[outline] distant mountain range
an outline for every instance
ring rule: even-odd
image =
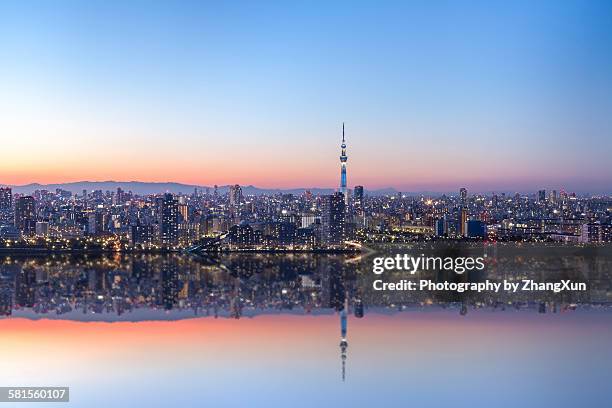
[[[14,193],[25,194],[30,194],[37,190],[42,190],[55,191],[57,188],[80,194],[84,190],[91,191],[95,190],[110,191],[116,191],[118,187],[125,191],[131,191],[136,194],[141,195],[155,194],[168,192],[176,194],[180,193],[187,194],[192,193],[196,188],[205,192],[207,188],[212,193],[214,188],[210,186],[205,186],[168,182],[111,181],[81,181],[77,182],[50,184],[45,184],[33,183],[25,185],[10,185]],[[279,193],[299,195],[308,190],[316,195],[321,195],[330,194],[337,190],[329,188],[306,188],[284,189],[272,189],[260,188],[250,185],[242,187],[243,194],[248,195],[276,194]],[[397,193],[396,189],[390,188],[385,189],[371,190],[366,190],[366,193],[372,195],[384,195]],[[229,185],[217,186],[220,194],[226,193],[229,189]]]
[[[196,188],[205,192],[207,187],[212,194],[214,187],[170,182],[111,181],[80,181],[67,183],[47,184],[32,183],[25,185],[9,185],[16,194],[31,194],[37,190],[43,190],[54,191],[58,188],[80,194],[84,190],[90,192],[94,190],[113,191],[120,187],[125,191],[131,191],[136,194],[141,195],[156,194],[168,192],[176,194],[181,193],[190,195]],[[261,188],[250,185],[241,185],[243,194],[248,195],[293,194],[298,195],[308,191],[316,195],[326,195],[332,193],[338,189],[316,187],[310,188],[278,189]],[[452,195],[457,195],[457,191],[452,192],[446,191],[420,191],[416,192],[402,191],[402,194],[410,196],[439,196],[443,194]],[[364,190],[367,195],[376,196],[398,194],[397,190],[393,188]],[[515,194],[517,191],[501,190],[494,191],[470,191],[471,194],[489,194],[498,193]],[[223,195],[229,190],[229,185],[218,186],[218,192]],[[534,194],[535,191],[522,191],[523,194]],[[583,192],[579,194],[590,194]],[[0,186],[3,185],[0,179]]]

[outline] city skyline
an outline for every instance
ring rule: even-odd
[[[15,194],[30,195],[37,191],[61,189],[75,193],[80,193],[84,190],[91,192],[96,190],[107,191],[113,191],[119,188],[141,195],[159,195],[169,192],[175,194],[181,193],[185,194],[192,192],[194,188],[204,191],[208,189],[213,192],[215,185],[202,185],[188,184],[171,181],[149,182],[132,180],[128,181],[110,180],[92,181],[81,180],[73,182],[44,184],[40,183],[31,183],[19,185],[14,184],[0,183],[0,187],[7,187],[12,188]],[[459,196],[462,188],[468,189],[471,194],[479,195],[504,194],[512,195],[517,193],[527,196],[536,196],[540,190],[573,193],[583,196],[608,196],[612,193],[608,190],[595,191],[585,190],[572,190],[556,186],[545,186],[540,188],[516,190],[508,189],[474,190],[464,186],[449,190],[426,190],[402,191],[391,186],[379,188],[370,188],[360,185],[354,185],[347,189],[347,193],[352,193],[355,187],[363,188],[364,193],[376,196],[383,195],[395,196],[399,193],[408,197],[416,197],[423,196],[436,197],[444,195]],[[316,195],[328,195],[341,189],[333,186],[325,187],[290,187],[286,188],[274,187],[269,188],[252,185],[233,183],[234,184],[217,185],[220,192],[226,195],[233,185],[238,185],[245,190],[245,195],[272,195],[278,193],[299,194],[310,192]]]
[[[173,181],[201,185],[254,185],[265,188],[337,187],[338,129],[345,120],[351,155],[349,186],[363,185],[371,189],[393,187],[400,191],[454,191],[462,185],[473,191],[535,191],[543,187],[595,193],[611,191],[612,171],[607,156],[612,147],[612,124],[608,113],[612,108],[612,60],[609,50],[612,34],[608,21],[612,8],[608,2],[547,2],[485,5],[444,4],[435,6],[421,3],[272,5],[182,3],[178,5],[110,2],[81,4],[61,4],[5,2],[0,6],[0,132],[3,136],[3,159],[0,163],[1,183],[12,185],[97,180]]]
[[[392,407],[611,406],[612,349],[612,25],[612,0],[419,1],[415,0],[277,2],[273,1],[0,0],[0,332],[0,403],[62,402],[69,407],[146,406],[150,408],[215,406],[230,407]]]

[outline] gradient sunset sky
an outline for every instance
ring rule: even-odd
[[[43,384],[53,386],[70,386],[70,403],[61,407],[257,407],[432,407],[609,407],[610,393],[612,322],[609,313],[591,310],[587,312],[542,315],[532,312],[493,312],[475,311],[461,317],[455,311],[407,312],[390,316],[368,313],[364,319],[349,318],[347,372],[346,382],[341,381],[339,316],[260,316],[250,319],[223,319],[203,318],[161,322],[81,322],[53,320],[0,319],[0,357],[3,364],[0,377],[3,384]],[[29,407],[44,406],[33,402]]]
[[[410,1],[291,2],[19,1],[0,2],[0,184],[49,183],[85,180],[173,181],[205,185],[238,183],[269,187],[335,187],[339,182],[339,149],[342,120],[347,126],[349,187],[359,183],[371,189],[391,186],[404,191],[450,191],[464,185],[473,191],[551,188],[596,192],[612,192],[612,1],[523,1]]]

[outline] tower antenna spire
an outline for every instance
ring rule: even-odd
[[[345,204],[348,204],[348,195],[346,173],[346,163],[348,158],[346,154],[345,130],[345,125],[343,121],[342,126],[342,134],[341,153],[340,157],[341,169],[340,190],[345,197]]]

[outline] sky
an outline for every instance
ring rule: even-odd
[[[70,386],[70,403],[57,406],[72,407],[144,406],[149,407],[296,407],[407,407],[534,407],[609,406],[612,351],[609,346],[612,336],[611,314],[599,311],[541,315],[534,312],[493,312],[475,311],[462,316],[454,312],[409,312],[388,316],[369,313],[362,319],[348,318],[346,380],[341,382],[340,332],[338,316],[275,315],[243,319],[198,318],[167,322],[80,322],[57,320],[0,319],[0,355],[3,365],[0,375],[3,384]],[[38,403],[23,403],[23,407],[39,407]]]
[[[102,180],[173,181],[201,185],[250,184],[267,188],[332,187],[339,185],[339,158],[342,121],[346,123],[349,186],[362,185],[369,189],[393,187],[402,191],[454,191],[463,185],[472,191],[558,189],[580,192],[612,192],[612,1],[454,1],[246,2],[60,1],[2,1],[0,9],[0,183],[15,184]]]

